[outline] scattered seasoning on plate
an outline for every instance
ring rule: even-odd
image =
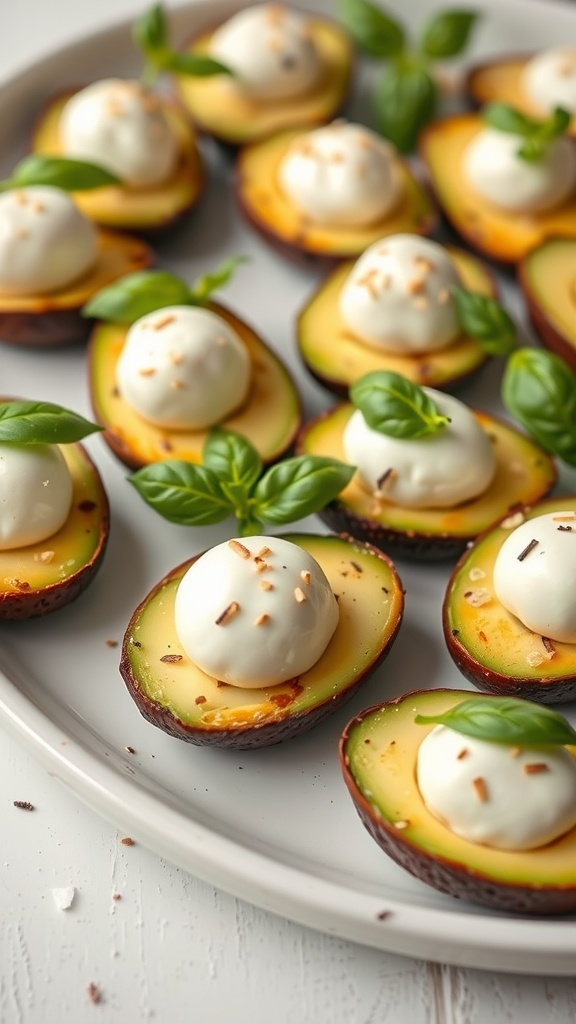
[[[32,803],[28,801],[18,800],[14,800],[13,805],[17,808],[22,809],[28,811],[32,811],[36,808]]]
[[[134,840],[130,837],[124,837],[120,840],[121,844],[126,846],[130,846],[134,845]]]
[[[90,982],[87,991],[88,997],[91,1003],[95,1004],[99,1004],[102,1000],[102,998],[100,990],[94,982]]]

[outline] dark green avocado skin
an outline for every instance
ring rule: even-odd
[[[374,545],[394,559],[409,561],[436,563],[454,561],[465,551],[471,538],[456,537],[449,534],[427,534],[410,531],[403,532],[387,527],[379,521],[351,513],[342,503],[336,500],[317,513],[321,520],[337,533],[345,532],[360,540]]]

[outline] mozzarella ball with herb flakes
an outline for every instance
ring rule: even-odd
[[[459,336],[460,331],[452,289],[461,283],[448,253],[438,244],[415,235],[401,234],[383,239],[373,244],[360,256],[345,283],[339,298],[340,313],[348,329],[361,341],[382,351],[409,354],[436,350],[447,346]]]
[[[221,317],[207,309],[189,306],[173,306],[158,310],[141,318],[130,327],[117,366],[117,384],[120,395],[140,416],[158,426],[173,430],[198,430],[220,422],[239,407],[247,396],[250,384],[251,364],[246,347],[231,326]]]
[[[285,195],[310,221],[332,227],[348,227],[371,224],[385,217],[398,202],[401,191],[395,152],[391,144],[362,125],[336,121],[329,125],[309,132],[296,138],[289,147],[278,168],[278,183]]]
[[[499,602],[527,628],[537,634],[559,642],[576,643],[576,513],[559,511],[528,519],[511,532],[502,545],[495,560],[493,575],[494,592]]]
[[[557,47],[557,48],[544,50],[527,61],[522,72],[521,79],[522,88],[536,109],[543,115],[550,114],[559,107],[576,116],[576,47]]]
[[[429,733],[420,745],[417,757],[417,784],[427,809],[454,833],[470,841],[498,849],[514,851],[530,850],[551,843],[576,825],[576,761],[565,747],[517,747],[464,735],[440,724]]]
[[[0,441],[0,550],[11,550],[38,543],[49,538],[63,526],[69,516],[72,500],[73,487],[70,473],[63,454],[57,445],[41,444],[18,444]]]
[[[495,473],[496,461],[490,440],[470,410],[455,397],[424,387],[424,392],[433,400],[440,414],[447,417],[450,421],[433,434],[419,439],[396,438],[369,427],[361,411],[355,410],[344,429],[343,443],[346,460],[357,467],[359,478],[366,489],[383,500],[410,508],[449,508],[477,497],[487,489]]]
[[[556,137],[547,146],[539,160],[524,160],[519,154],[525,140],[519,135],[502,131],[487,125],[472,139],[464,153],[464,172],[470,183],[479,194],[495,206],[509,212],[527,214],[544,212],[558,206],[570,197],[576,186],[576,151],[573,140],[565,136]]]
[[[0,295],[11,296],[45,294],[63,289],[72,284],[92,268],[97,258],[97,228],[79,211],[67,192],[54,187],[37,185],[8,191],[0,195]]]
[[[338,604],[323,570],[314,558],[297,545],[277,537],[253,536],[222,543],[203,554],[190,567],[179,584],[175,601],[175,626],[179,641],[188,657],[207,674],[235,686],[247,688],[271,686],[299,676],[315,664],[326,648],[338,623]]]
[[[308,17],[278,4],[270,3],[247,8],[236,13],[213,33],[210,44],[210,55],[233,71],[227,86],[263,103],[289,99],[306,93],[315,87],[323,73],[323,66],[308,25]]]
[[[68,100],[61,114],[59,125],[59,133],[63,153],[68,157],[85,160],[101,166],[117,176],[123,184],[138,187],[149,187],[166,181],[174,170],[178,156],[178,143],[174,132],[167,118],[162,100],[136,81],[117,79],[106,79],[95,82],[76,93]]]

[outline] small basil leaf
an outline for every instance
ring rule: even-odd
[[[383,135],[394,143],[400,152],[407,153],[414,149],[421,129],[433,118],[437,103],[437,90],[434,82],[429,73],[423,68],[398,65],[394,64],[387,68],[377,84],[374,93],[374,107],[378,128]]]
[[[287,524],[311,514],[324,507],[342,491],[354,474],[354,468],[336,460],[317,456],[299,456],[279,463],[269,469],[259,482],[254,493],[253,511],[255,516],[264,522],[275,525]]]
[[[549,140],[553,139],[565,133],[570,125],[571,119],[571,114],[563,108],[556,107],[549,118],[540,126],[540,134],[544,139]]]
[[[227,66],[203,53],[185,52],[175,52],[171,51],[166,54],[162,66],[165,70],[194,77],[207,77],[222,74],[233,75],[232,70]]]
[[[440,414],[436,405],[424,390],[401,375],[391,371],[374,371],[365,375],[352,385],[349,392],[351,401],[361,412],[368,425],[373,429],[383,434],[402,439],[417,439],[433,435],[443,428],[449,421],[447,417]]]
[[[209,433],[203,448],[202,457],[203,464],[215,474],[221,482],[225,481],[237,485],[239,494],[243,491],[247,495],[262,473],[262,461],[256,449],[243,437],[237,433],[220,428],[213,428]]]
[[[536,163],[541,161],[544,157],[547,151],[549,144],[541,138],[533,137],[524,140],[517,151],[517,155],[523,160],[530,163]]]
[[[516,329],[513,321],[507,312],[493,299],[488,296],[466,290],[455,286],[452,290],[458,319],[462,332],[480,342],[484,350],[491,355],[508,355],[516,348]]]
[[[491,127],[503,132],[528,137],[532,136],[539,126],[539,122],[527,116],[508,104],[500,102],[493,102],[484,107],[481,114],[483,121]]]
[[[340,0],[340,10],[343,23],[360,49],[372,56],[386,58],[396,56],[402,52],[405,46],[405,38],[404,31],[399,22],[379,7],[364,0]]]
[[[194,284],[189,294],[189,302],[199,305],[205,304],[209,299],[213,292],[220,289],[230,281],[239,265],[249,261],[249,257],[245,256],[236,256],[225,261],[215,270],[200,277]]]
[[[519,349],[510,356],[506,365],[502,383],[502,399],[508,411],[545,450],[559,457],[570,465],[576,466],[576,376],[564,361],[553,353],[540,349],[526,347]]]
[[[98,292],[86,303],[81,312],[83,316],[119,323],[133,323],[141,317],[155,310],[174,305],[184,305],[189,303],[190,293],[187,284],[168,272],[152,270],[138,272],[124,277]]]
[[[156,4],[142,15],[133,25],[133,37],[136,43],[148,57],[166,48],[168,41],[168,36],[166,20],[162,4]]]
[[[426,23],[423,30],[421,42],[421,48],[424,54],[433,59],[442,59],[454,57],[462,53],[468,43],[472,29],[478,17],[478,12],[467,10],[447,10],[436,13]]]
[[[571,115],[562,108],[556,108],[550,117],[545,122],[535,123],[534,133],[525,139],[518,151],[518,155],[523,159],[530,162],[537,162],[543,159],[552,141],[565,132],[571,121]]]
[[[516,746],[576,745],[576,732],[564,716],[548,708],[518,698],[477,696],[466,699],[443,713],[435,716],[417,715],[414,720],[418,724],[442,724],[460,733],[480,739]]]
[[[0,442],[31,444],[63,444],[76,442],[90,434],[102,430],[100,426],[85,419],[81,416],[58,405],[45,402],[14,401],[0,404]]]
[[[106,169],[86,161],[45,156],[38,154],[30,154],[17,165],[10,179],[2,184],[3,188],[20,188],[37,185],[46,185],[69,191],[85,191],[103,187],[121,184],[121,180]]]
[[[232,512],[229,502],[223,494],[216,474],[206,467],[183,461],[173,460],[158,463],[144,467],[128,477],[129,482],[134,486],[145,502],[166,519],[177,524],[199,526],[216,524],[227,518]]]

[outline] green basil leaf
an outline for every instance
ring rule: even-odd
[[[81,311],[83,316],[119,323],[133,323],[146,314],[168,306],[190,304],[190,291],[186,283],[168,272],[153,270],[137,272],[122,278],[98,292],[85,304]]]
[[[102,430],[100,426],[59,405],[45,402],[19,401],[0,403],[0,442],[31,444],[63,444],[76,442],[90,434]]]
[[[372,56],[386,58],[396,56],[404,50],[405,44],[405,36],[404,31],[400,23],[381,8],[364,0],[340,0],[340,10],[343,23],[360,49]]]
[[[226,65],[214,59],[203,53],[169,51],[164,60],[162,66],[165,70],[194,77],[207,77],[220,74],[233,75],[232,70]]]
[[[202,457],[203,465],[215,473],[221,483],[225,481],[238,486],[247,495],[260,476],[263,464],[259,454],[253,446],[242,436],[234,432],[217,427],[211,429],[203,447]]]
[[[424,25],[421,42],[421,48],[424,54],[433,59],[442,59],[454,57],[462,53],[468,43],[472,29],[478,17],[478,12],[470,10],[447,10],[436,13]]]
[[[254,493],[253,512],[263,522],[275,525],[287,524],[311,514],[324,507],[340,493],[353,476],[355,469],[337,460],[316,456],[300,456],[283,461],[270,468],[259,482]]]
[[[107,186],[123,184],[119,178],[104,168],[86,161],[46,156],[39,154],[30,154],[17,165],[10,179],[1,183],[1,190],[21,188],[37,185],[48,185],[68,191],[85,191]]]
[[[508,355],[516,348],[516,329],[513,321],[507,312],[491,297],[466,290],[460,287],[453,287],[452,292],[455,302],[456,311],[460,327],[465,334],[480,342],[484,350],[491,355]]]
[[[576,466],[576,376],[561,358],[546,350],[526,347],[517,350],[508,358],[502,382],[502,399],[508,411],[545,450],[559,457],[572,466]]]
[[[484,107],[481,114],[483,121],[491,127],[503,132],[528,137],[532,136],[538,128],[540,123],[522,113],[511,105],[500,102],[489,103]]]
[[[166,48],[168,43],[168,33],[166,19],[162,4],[156,4],[142,15],[133,25],[133,37],[136,43],[148,57]]]
[[[571,114],[563,108],[557,106],[546,121],[540,126],[540,135],[547,140],[551,140],[565,133],[571,122]]]
[[[153,464],[139,470],[128,477],[129,482],[133,485],[141,496],[152,508],[166,519],[177,524],[198,526],[215,524],[221,522],[231,514],[232,510],[228,501],[223,493],[215,473],[203,466],[179,460],[172,460]]]
[[[481,739],[520,747],[533,746],[576,745],[576,732],[564,716],[549,708],[519,698],[474,696],[463,701],[441,714],[434,716],[417,715],[414,720],[418,724],[442,724],[462,734]]]
[[[374,371],[363,376],[352,385],[349,392],[351,401],[362,413],[367,423],[372,429],[389,436],[404,439],[417,439],[433,435],[443,428],[449,421],[447,417],[440,414],[436,405],[423,389],[400,374],[390,371]]]
[[[571,116],[564,108],[556,108],[550,117],[544,122],[536,123],[533,135],[525,139],[518,151],[518,155],[523,159],[530,162],[537,162],[543,159],[552,141],[564,133],[570,124]]]
[[[434,117],[437,103],[437,91],[435,83],[428,72],[424,68],[404,66],[394,64],[387,68],[377,84],[374,93],[375,114],[379,130],[387,138],[393,142],[400,152],[407,153],[414,149],[421,129]]]
[[[249,262],[249,256],[240,256],[232,257],[225,261],[213,271],[202,276],[195,282],[190,291],[188,301],[194,304],[201,305],[205,304],[213,293],[221,288],[229,282],[233,276],[238,266],[243,263]]]

